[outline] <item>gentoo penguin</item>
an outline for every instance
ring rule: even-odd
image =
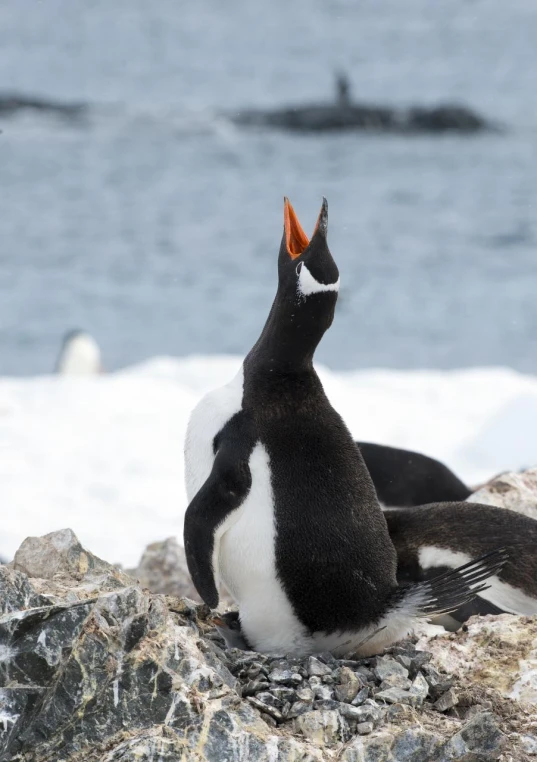
[[[243,650],[253,650],[251,646],[246,639],[242,630],[238,611],[231,611],[213,617],[210,621],[214,624],[217,630],[226,643],[227,648],[235,648]]]
[[[56,373],[70,375],[93,375],[102,372],[101,357],[100,349],[96,341],[89,333],[79,330],[74,330],[69,332],[64,336],[62,345],[56,365]]]
[[[504,562],[500,551],[436,580],[400,587],[396,580],[397,557],[370,475],[348,429],[327,398],[312,363],[315,349],[333,320],[339,285],[339,272],[327,246],[327,204],[324,200],[311,242],[305,235],[289,201],[285,200],[283,237],[279,253],[277,293],[264,328],[234,381],[204,397],[194,410],[188,425],[185,447],[185,474],[189,501],[184,523],[184,544],[189,571],[200,596],[212,609],[219,605],[218,585],[221,579],[239,606],[241,632],[256,651],[304,655],[327,650],[337,653],[354,652],[374,632],[361,654],[373,654],[409,633],[420,616],[426,617],[461,606],[482,589],[481,583]]]
[[[473,492],[451,471],[439,461],[419,453],[383,445],[365,442],[357,442],[366,465],[373,481],[379,501],[383,507],[406,507],[417,506],[435,502],[466,500]]]
[[[476,614],[510,613],[524,615],[537,614],[537,521],[522,514],[498,507],[466,502],[451,502],[428,505],[408,510],[389,510],[385,512],[389,531],[398,555],[398,581],[406,583],[417,583],[467,563],[502,545],[508,553],[508,559],[502,568],[487,581],[488,588],[480,592],[478,597],[452,613],[452,618],[459,623]]]

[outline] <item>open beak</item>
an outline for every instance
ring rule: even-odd
[[[287,197],[284,198],[284,224],[287,252],[293,260],[299,257],[305,250],[310,242],[301,225],[295,212],[293,207]],[[323,201],[320,213],[314,231],[314,237],[318,231],[326,236],[328,216],[328,208],[326,198],[323,197]]]
[[[215,626],[226,627],[226,624],[224,620],[218,616],[213,616],[209,618],[208,617],[208,621]]]

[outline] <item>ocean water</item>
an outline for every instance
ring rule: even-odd
[[[307,232],[312,230],[323,194],[329,199],[331,247],[341,272],[342,288],[336,319],[319,352],[318,359],[333,368],[453,368],[502,364],[524,372],[537,373],[537,44],[537,3],[533,0],[406,0],[272,0],[268,3],[210,0],[188,3],[175,0],[78,0],[4,0],[0,6],[0,89],[90,103],[88,123],[75,127],[44,116],[0,120],[0,375],[50,372],[64,331],[79,326],[92,332],[102,346],[106,368],[115,369],[157,354],[243,354],[257,337],[274,295],[284,193],[290,196]],[[348,72],[356,98],[389,104],[432,104],[446,100],[461,101],[506,126],[504,132],[489,135],[400,138],[357,134],[302,136],[235,128],[226,114],[255,106],[274,106],[332,98],[334,71]]]

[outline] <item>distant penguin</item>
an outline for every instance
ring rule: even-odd
[[[341,107],[346,107],[350,105],[350,83],[348,78],[346,74],[342,73],[338,73],[336,77],[336,82],[337,104]]]
[[[474,614],[510,613],[524,615],[537,614],[537,521],[514,511],[492,506],[464,502],[434,504],[407,510],[390,510],[385,512],[391,539],[395,546],[398,558],[398,581],[406,583],[419,583],[442,572],[447,572],[473,560],[501,545],[505,547],[509,557],[504,566],[486,582],[488,586],[476,598],[450,615],[455,621],[461,623]]]
[[[373,481],[379,501],[383,507],[406,507],[417,506],[435,502],[466,500],[473,493],[452,471],[440,462],[423,454],[384,445],[362,442],[357,442],[366,465]]]
[[[339,286],[339,272],[327,246],[327,204],[324,200],[311,242],[306,236],[287,198],[284,207],[284,232],[279,254],[277,294],[262,332],[233,382],[205,396],[192,413],[185,442],[185,474],[189,503],[184,520],[184,544],[189,571],[200,596],[212,609],[219,605],[218,585],[221,579],[239,606],[241,633],[256,651],[306,655],[320,651],[374,653],[409,634],[420,617],[428,617],[461,606],[482,589],[481,583],[504,562],[500,551],[439,579],[402,587],[396,581],[397,558],[371,479],[358,448],[338,413],[331,406],[311,362],[318,343],[333,321]]]
[[[62,345],[56,366],[56,373],[66,375],[94,375],[102,372],[101,355],[99,346],[95,340],[89,333],[79,330],[74,330],[67,333],[64,337]]]

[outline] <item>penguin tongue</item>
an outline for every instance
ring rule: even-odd
[[[287,251],[293,260],[300,256],[309,244],[309,240],[302,228],[294,210],[289,200],[285,197],[284,208],[284,223]]]

